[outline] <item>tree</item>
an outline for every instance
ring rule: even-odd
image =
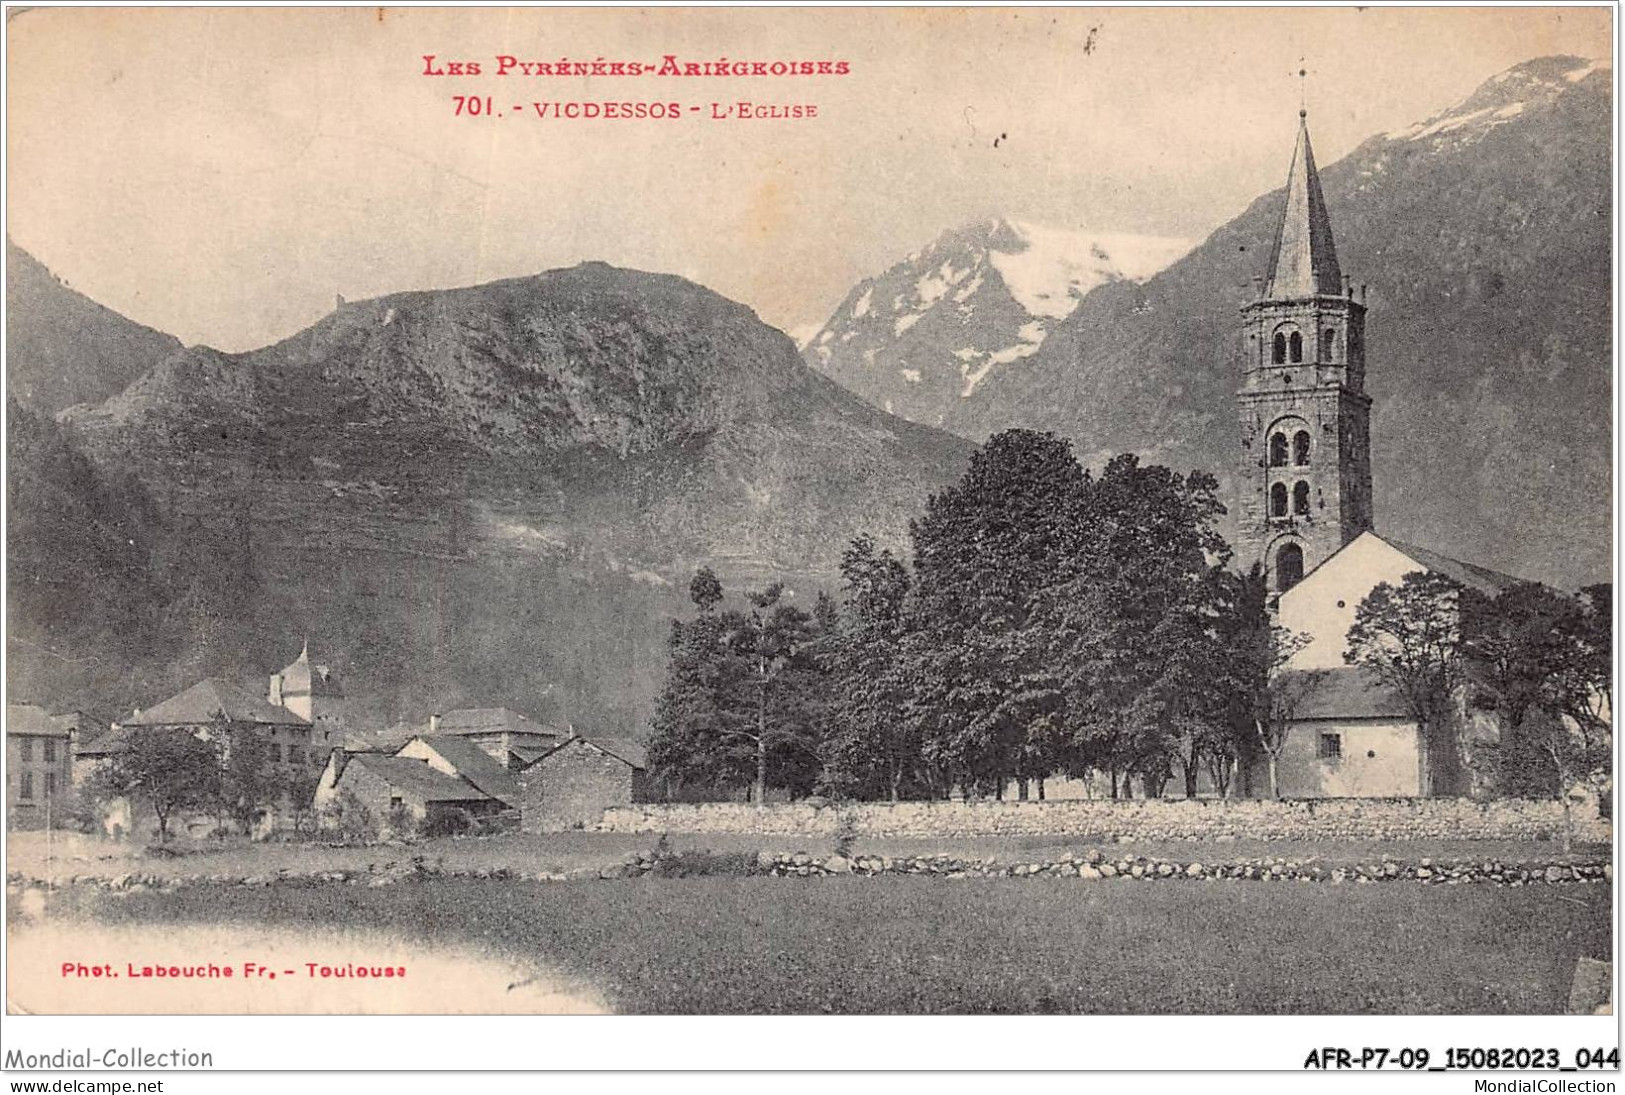
[[[919,725],[907,708],[910,692],[903,645],[908,637],[905,608],[911,584],[907,568],[887,550],[877,549],[874,539],[865,535],[854,540],[843,555],[841,566],[845,588],[844,611],[824,625],[828,639],[822,652],[830,694],[830,730],[825,739],[824,789],[836,796],[895,801],[924,788],[923,757]]]
[[[1085,477],[1067,442],[1045,433],[1014,429],[991,437],[974,455],[961,481],[928,500],[925,515],[910,526],[914,548],[915,592],[910,612],[919,636],[905,647],[910,659],[907,671],[918,687],[914,709],[927,761],[956,778],[970,793],[1000,793],[1009,778],[1044,774],[1043,743],[1062,698],[1047,661],[1044,632],[1033,616],[1043,592],[1066,580],[1078,557],[1079,508]]]
[[[286,789],[272,761],[271,749],[262,732],[250,727],[239,727],[234,729],[223,728],[212,740],[216,746],[219,766],[217,807],[223,815],[233,821],[242,835],[249,835],[255,823],[275,805]]]
[[[1201,752],[1194,740],[1210,731],[1197,725],[1222,719],[1220,696],[1202,663],[1217,658],[1218,571],[1228,561],[1229,551],[1212,526],[1222,510],[1214,478],[1198,471],[1183,477],[1162,466],[1143,466],[1132,454],[1112,458],[1098,479],[1087,478],[1080,493],[1075,563],[1066,580],[1046,592],[1040,613],[1050,667],[1055,674],[1070,732],[1062,747],[1073,775],[1093,766],[1110,774],[1112,797],[1128,792],[1130,776],[1138,775],[1149,794],[1158,795],[1169,778],[1178,742],[1191,738],[1190,759]],[[1200,640],[1200,649],[1190,651],[1179,644]]]
[[[753,748],[755,760],[754,801],[758,809],[765,808],[770,757],[774,752],[816,755],[815,741],[816,725],[805,715],[816,697],[816,667],[807,649],[816,635],[815,623],[807,612],[783,602],[783,584],[774,583],[762,591],[748,595],[752,612],[725,612],[721,618],[723,646],[746,662],[754,717],[748,728],[741,724],[723,732],[748,740]]]
[[[1276,625],[1269,609],[1267,582],[1260,567],[1256,565],[1237,584],[1229,636],[1234,651],[1227,685],[1232,691],[1233,724],[1246,725],[1266,762],[1270,798],[1280,798],[1279,762],[1305,702],[1323,685],[1327,672],[1316,669],[1288,669],[1289,662],[1308,642],[1310,637]]]
[[[1572,841],[1571,792],[1577,784],[1607,770],[1610,759],[1611,587],[1590,587],[1577,599],[1532,582],[1505,589],[1493,597],[1464,592],[1462,599],[1464,660],[1479,703],[1496,711],[1501,727],[1500,755],[1504,786],[1517,792],[1549,794],[1563,802],[1565,813],[1564,849],[1568,851]]]
[[[1422,753],[1422,792],[1427,795],[1458,792],[1462,784],[1463,764],[1450,708],[1464,679],[1461,634],[1461,586],[1448,577],[1428,570],[1408,573],[1397,587],[1387,582],[1379,583],[1357,607],[1355,620],[1348,633],[1347,663],[1364,667],[1400,697],[1417,725]]]
[[[763,806],[769,785],[810,792],[818,773],[818,710],[823,698],[814,651],[820,628],[810,614],[786,602],[782,583],[748,596],[749,609],[719,610],[721,586],[706,569],[691,584],[691,597],[699,613],[692,622],[673,621],[667,681],[657,702],[649,759],[658,779],[671,788],[692,784],[715,788],[750,785],[756,803]]]
[[[111,760],[105,790],[122,796],[138,798],[150,806],[159,825],[160,842],[168,842],[170,821],[178,812],[207,808],[219,799],[220,769],[217,754],[211,745],[184,729],[142,726],[129,729],[124,749]]]

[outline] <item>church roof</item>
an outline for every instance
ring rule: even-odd
[[[160,726],[171,725],[200,726],[212,723],[222,715],[228,722],[282,725],[308,725],[307,721],[286,708],[274,706],[255,693],[229,682],[208,677],[183,692],[125,720],[124,726]]]
[[[1442,574],[1459,584],[1493,596],[1513,586],[1524,584],[1524,580],[1474,564],[1468,563],[1382,535],[1376,534],[1392,547],[1434,572]]]
[[[1410,712],[1400,698],[1368,669],[1361,666],[1346,666],[1316,670],[1288,670],[1285,675],[1290,678],[1318,674],[1320,678],[1308,687],[1294,715],[1298,720],[1339,719],[1411,718]]]
[[[1265,297],[1271,300],[1296,300],[1320,295],[1339,296],[1343,292],[1341,271],[1336,256],[1331,226],[1313,154],[1305,115],[1300,111],[1299,133],[1287,182],[1283,215],[1270,259]]]

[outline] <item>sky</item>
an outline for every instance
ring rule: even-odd
[[[1306,96],[1318,161],[1332,164],[1370,135],[1402,128],[1448,109],[1489,77],[1523,60],[1559,53],[1610,58],[1611,8],[1368,8],[828,9],[31,9],[9,19],[6,231],[74,288],[142,323],[232,352],[291,336],[331,310],[335,299],[471,284],[595,260],[686,276],[751,307],[786,331],[817,326],[854,286],[955,226],[997,214],[1067,229],[1201,238],[1284,181],[1301,99]],[[497,76],[495,57],[532,61],[847,62],[845,76]],[[534,102],[679,103],[680,119],[537,119]],[[816,117],[712,119],[713,106],[740,102],[817,108]],[[424,56],[480,63],[481,74],[426,75]],[[494,115],[455,115],[456,95],[492,100]]]

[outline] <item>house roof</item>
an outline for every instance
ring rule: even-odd
[[[1388,536],[1377,534],[1389,545],[1435,572],[1445,575],[1460,584],[1490,595],[1498,594],[1508,588],[1524,583],[1524,580],[1474,564],[1464,562],[1427,549],[1415,546]]]
[[[593,736],[583,738],[589,743],[627,763],[634,768],[643,769],[647,767],[647,755],[645,747],[640,743],[629,738],[613,736]]]
[[[381,779],[390,786],[425,802],[446,802],[489,801],[492,797],[466,781],[442,773],[434,769],[425,761],[371,753],[357,753],[350,757],[349,766],[359,766]]]
[[[44,708],[29,704],[7,705],[5,727],[7,735],[69,737],[70,733],[68,726],[54,718]]]
[[[543,760],[574,744],[579,743],[590,745],[635,769],[646,769],[647,765],[646,749],[643,745],[629,738],[609,736],[599,736],[589,737],[577,734],[571,737],[542,753],[536,760]]]
[[[296,695],[307,694],[318,697],[342,697],[345,693],[327,665],[311,663],[307,641],[296,660],[281,671],[278,675],[282,680],[283,694]]]
[[[124,748],[126,743],[126,732],[120,727],[113,728],[89,740],[82,740],[74,746],[75,757],[107,756],[118,752]]]
[[[517,804],[523,792],[517,780],[506,768],[477,745],[465,738],[453,735],[421,735],[416,739],[425,743],[456,769],[458,774],[481,791],[510,805]]]
[[[1402,699],[1380,682],[1370,670],[1361,666],[1346,666],[1319,670],[1288,670],[1285,675],[1288,679],[1301,678],[1309,674],[1318,674],[1320,678],[1303,697],[1295,713],[1296,719],[1387,719],[1412,717]]]
[[[221,715],[229,722],[279,725],[310,725],[307,721],[293,712],[271,704],[257,694],[230,682],[208,677],[177,695],[125,720],[124,725],[133,726],[174,725],[204,725],[215,722]]]
[[[440,714],[435,724],[434,734],[463,734],[496,731],[514,731],[545,734],[553,732],[530,719],[524,714],[505,707],[458,709]]]

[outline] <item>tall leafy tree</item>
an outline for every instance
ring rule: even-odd
[[[1571,789],[1607,769],[1610,761],[1611,589],[1593,586],[1575,598],[1535,583],[1524,583],[1490,597],[1466,591],[1461,598],[1463,660],[1479,706],[1493,709],[1500,724],[1501,787],[1510,792],[1557,797],[1565,807],[1565,851],[1572,839]]]
[[[111,760],[105,776],[97,782],[103,794],[124,796],[147,803],[159,825],[160,842],[168,842],[170,821],[186,811],[210,809],[220,799],[220,760],[213,746],[190,733],[170,728],[141,726],[129,729],[123,749]]]
[[[929,499],[924,516],[912,524],[915,576],[913,611],[920,637],[908,647],[912,675],[930,695],[927,712],[920,712],[927,759],[974,793],[1000,793],[1008,779],[1042,772],[1041,742],[1062,697],[1045,658],[1046,642],[1034,616],[1041,593],[1066,579],[1078,559],[1078,516],[1085,477],[1067,442],[1045,433],[1012,429],[994,436],[977,451],[960,481]]]
[[[842,797],[898,799],[923,789],[922,752],[917,723],[905,707],[910,694],[902,644],[906,637],[905,607],[911,583],[908,569],[888,550],[878,549],[872,537],[860,536],[844,552],[841,567],[845,589],[844,608],[823,652],[830,692],[830,731],[826,738],[825,788]]]
[[[1081,491],[1075,565],[1066,580],[1046,592],[1041,616],[1050,661],[1066,705],[1070,737],[1066,752],[1070,771],[1095,768],[1109,773],[1115,798],[1136,774],[1150,793],[1159,794],[1170,775],[1175,740],[1198,733],[1196,723],[1217,717],[1218,696],[1203,685],[1199,694],[1185,691],[1203,677],[1202,657],[1217,655],[1217,646],[1206,645],[1198,652],[1174,645],[1197,635],[1207,644],[1216,639],[1217,569],[1228,560],[1228,550],[1212,524],[1223,511],[1214,478],[1196,471],[1185,477],[1127,454],[1112,459],[1098,478],[1089,478]]]
[[[649,754],[656,773],[668,786],[751,787],[754,802],[763,805],[770,785],[805,793],[815,784],[819,763],[819,711],[823,699],[815,650],[820,627],[811,614],[787,602],[781,583],[748,595],[749,608],[721,609],[722,590],[714,575],[702,569],[690,587],[698,613],[693,622],[673,622],[667,682],[657,703]]]
[[[1461,791],[1465,772],[1452,711],[1453,698],[1464,681],[1461,618],[1462,586],[1446,576],[1430,570],[1408,573],[1398,585],[1379,583],[1359,605],[1349,633],[1345,661],[1366,668],[1401,698],[1418,727],[1423,753],[1423,792],[1430,795]]]

